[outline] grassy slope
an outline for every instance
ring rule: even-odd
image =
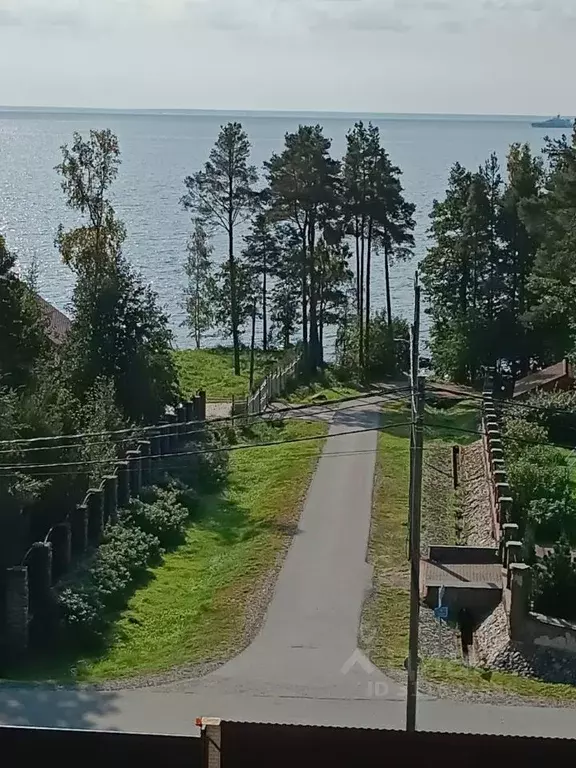
[[[406,555],[409,470],[409,435],[406,427],[388,428],[380,434],[374,500],[374,512],[370,546],[370,558],[374,568],[374,594],[366,604],[363,619],[363,634],[371,639],[369,653],[373,661],[382,668],[401,668],[408,652],[409,585]],[[421,673],[425,678],[438,683],[446,683],[489,692],[507,691],[533,698],[576,699],[576,687],[548,684],[522,678],[509,673],[484,671],[469,668],[455,662],[431,659],[424,659]],[[427,411],[427,436],[445,443],[468,442],[474,437],[458,430],[473,430],[478,416],[465,405],[445,412]],[[385,423],[406,421],[407,413],[396,410],[384,411]],[[431,452],[425,453],[425,461],[437,461],[439,453],[435,449],[436,459],[430,460]],[[438,443],[428,443],[432,447],[439,448]],[[441,468],[450,471],[450,464]],[[433,425],[443,424],[444,430]]]
[[[246,608],[255,589],[273,569],[279,555],[290,541],[289,531],[298,518],[301,504],[323,443],[319,440],[230,452],[229,484],[222,498],[203,499],[201,512],[190,525],[185,542],[178,550],[166,555],[163,565],[153,570],[150,581],[136,592],[115,626],[111,643],[104,654],[65,666],[61,661],[56,668],[42,670],[43,677],[94,682],[157,672],[180,665],[221,659],[238,649],[243,639]],[[274,429],[275,434],[264,439],[287,439],[326,434],[326,425],[294,420]],[[28,670],[26,677],[38,677],[38,670]]]
[[[283,402],[294,404],[300,404],[331,401],[366,393],[367,388],[354,381],[345,381],[336,375],[331,368],[327,368],[316,380],[301,384],[288,395],[287,397],[283,398]]]
[[[242,397],[248,395],[249,385],[250,351],[246,350],[241,350],[241,376],[235,376],[233,369],[233,352],[231,348],[220,347],[212,349],[196,349],[179,350],[174,353],[181,388],[186,396],[193,395],[200,389],[206,390],[208,399],[214,398],[218,399],[223,398],[230,399],[234,396]],[[282,357],[282,353],[276,352],[265,353],[256,350],[255,363],[255,382],[261,381],[275,361]]]

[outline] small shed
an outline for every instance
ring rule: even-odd
[[[558,390],[565,391],[573,389],[575,381],[574,372],[574,368],[567,358],[560,362],[522,378],[515,383],[513,398],[520,399],[527,397],[532,393],[538,390],[551,391]]]

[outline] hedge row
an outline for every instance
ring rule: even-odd
[[[72,572],[69,577],[58,585],[56,596],[61,629],[75,642],[84,642],[102,637],[115,612],[122,608],[134,587],[145,575],[149,566],[159,562],[164,551],[179,544],[184,539],[186,523],[195,506],[196,496],[193,491],[178,481],[171,481],[167,486],[146,489],[141,499],[132,501],[128,509],[121,511],[118,524],[106,526],[102,544]]]

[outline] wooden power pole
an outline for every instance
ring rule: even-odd
[[[424,378],[419,376],[420,295],[420,289],[416,272],[415,285],[415,297],[414,322],[411,333],[411,393],[412,411],[409,522],[410,596],[409,653],[407,661],[408,684],[407,689],[406,730],[413,733],[416,729],[416,713],[417,695],[420,597],[420,557],[421,535],[421,509],[423,454],[425,387]]]

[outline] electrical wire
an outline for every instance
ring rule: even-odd
[[[117,435],[130,434],[126,441],[137,439],[140,435],[159,430],[175,424],[175,422],[168,422],[142,427],[133,427],[120,430],[96,432],[87,432],[70,435],[63,434],[59,435],[34,438],[25,438],[0,441],[0,446],[8,445],[12,446],[25,445],[63,440],[76,440],[88,437],[103,437],[110,438]],[[243,418],[251,419],[268,416],[272,412],[281,414],[319,407],[326,407],[326,403],[319,405],[307,403],[288,406],[271,411],[266,409],[257,413],[240,416],[236,415],[201,421],[197,420],[186,422],[180,422],[178,426],[187,426],[210,425],[233,422]],[[330,401],[331,405],[360,400],[384,394],[405,392],[409,391],[410,387],[401,387],[390,390],[386,389],[377,389],[361,395],[354,395]],[[64,448],[73,446],[59,445],[56,448]],[[101,442],[108,442],[104,440],[96,443]]]
[[[219,446],[212,448],[195,451],[185,451],[166,454],[156,454],[145,458],[156,459],[163,459],[178,458],[259,448],[285,445],[367,433],[375,431],[381,431],[386,428],[392,428],[410,426],[412,422],[402,422],[387,425],[350,430],[331,434],[322,434],[284,440],[238,444],[234,445]],[[7,476],[5,472],[16,472],[23,470],[48,469],[52,467],[92,466],[101,464],[108,465],[116,463],[108,459],[74,462],[64,462],[49,464],[7,466],[0,468],[0,476]],[[40,474],[35,472],[33,476],[55,476],[61,473],[48,473]]]

